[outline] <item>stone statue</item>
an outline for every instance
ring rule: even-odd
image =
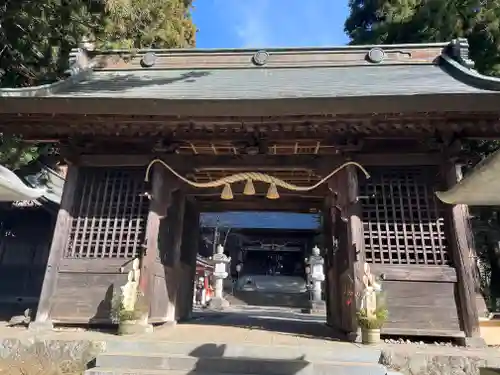
[[[132,264],[132,270],[128,274],[128,280],[126,284],[121,287],[122,295],[122,306],[125,311],[134,311],[137,300],[140,272],[140,263],[138,258],[135,258]]]
[[[368,319],[375,318],[375,314],[377,307],[377,297],[376,293],[381,292],[381,285],[376,282],[372,274],[368,263],[364,263],[364,274],[362,280],[363,280],[364,288],[361,301],[361,308],[366,310],[366,315]]]

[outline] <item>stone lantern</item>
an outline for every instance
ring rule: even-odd
[[[324,312],[326,308],[325,303],[322,299],[322,283],[325,279],[324,268],[324,259],[320,254],[320,250],[316,245],[312,250],[312,254],[310,257],[305,259],[306,263],[306,269],[308,269],[308,280],[310,283],[309,287],[310,289],[310,307],[308,310],[309,313],[316,312]]]
[[[228,277],[227,266],[230,262],[232,258],[225,256],[223,246],[219,244],[217,247],[216,252],[212,259],[214,264],[214,271],[213,276],[215,279],[215,290],[214,297],[210,300],[209,305],[210,308],[220,310],[225,308],[229,306],[229,302],[223,297],[223,280]]]

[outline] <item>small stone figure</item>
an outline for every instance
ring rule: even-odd
[[[30,310],[29,308],[24,311],[23,315],[19,315],[15,316],[12,317],[6,325],[10,327],[23,325],[28,326],[31,321],[31,308]]]
[[[132,270],[128,274],[128,280],[126,284],[121,287],[122,295],[122,303],[124,311],[134,311],[137,300],[138,289],[140,273],[140,266],[139,259],[137,258],[133,260]]]
[[[376,293],[381,292],[381,285],[376,282],[372,274],[368,263],[364,263],[364,270],[363,281],[364,287],[363,294],[361,302],[361,308],[366,309],[367,318],[372,319],[374,318],[377,307],[377,298]]]

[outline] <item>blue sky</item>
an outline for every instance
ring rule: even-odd
[[[348,13],[347,0],[194,0],[193,19],[198,30],[197,43],[197,48],[243,48],[336,46],[346,44],[348,40],[343,30],[343,25]],[[290,228],[311,229],[317,227],[317,220],[314,215],[301,214],[255,213],[236,212],[207,215],[206,220],[218,218],[229,226],[234,227],[273,228],[279,229]]]
[[[347,43],[347,38],[343,31],[343,24],[348,13],[347,6],[347,0],[194,0],[193,19],[199,31],[197,35],[197,48],[250,48],[273,47],[295,47],[343,45]]]

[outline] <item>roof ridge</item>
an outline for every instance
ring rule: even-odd
[[[130,49],[119,49],[97,50],[87,51],[89,56],[93,56],[105,54],[141,54],[153,52],[157,53],[174,54],[172,53],[191,54],[218,53],[245,53],[243,52],[254,53],[259,51],[276,52],[319,52],[323,51],[327,52],[334,51],[363,51],[375,48],[381,48],[390,50],[402,48],[423,49],[428,48],[447,47],[451,42],[433,42],[431,43],[412,43],[390,44],[376,44],[356,45],[308,47],[278,47],[244,48],[152,48]],[[80,48],[75,48],[74,51],[80,50]]]

